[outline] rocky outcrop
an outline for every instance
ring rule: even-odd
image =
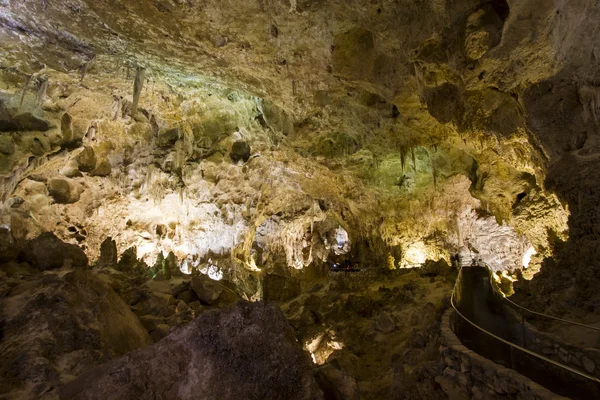
[[[43,271],[53,269],[59,268],[65,265],[77,268],[85,268],[88,264],[88,260],[86,255],[82,249],[75,245],[65,243],[59,239],[51,232],[46,232],[29,241],[24,244],[19,257],[23,261],[29,263],[32,267]]]
[[[196,294],[201,301],[209,305],[214,303],[220,296],[224,289],[219,283],[215,282],[208,278],[203,276],[194,276],[191,281],[190,286],[191,288]]]
[[[110,398],[131,399],[144,398],[203,399],[239,399],[244,398],[277,399],[322,399],[323,395],[316,384],[308,359],[297,343],[285,319],[275,306],[258,303],[240,303],[230,309],[205,313],[191,323],[171,333],[165,338],[153,345],[88,371],[62,388],[60,394],[61,399],[99,399]]]
[[[0,266],[0,271],[6,270],[11,274],[4,278],[0,277],[0,282],[7,282],[10,288],[9,292],[0,298],[1,339],[0,344],[0,398],[56,398],[58,388],[65,382],[71,380],[90,367],[151,343],[150,337],[137,318],[118,295],[111,288],[88,271],[64,269],[49,271],[43,274],[31,273],[22,265],[17,273],[15,267]],[[47,258],[61,259],[61,253],[48,253]],[[59,265],[63,262],[52,261]]]
[[[301,289],[299,280],[295,278],[282,276],[275,274],[267,274],[263,279],[263,297],[265,301],[288,301],[296,297],[300,294]]]
[[[51,195],[55,202],[62,204],[66,204],[78,202],[80,198],[81,188],[73,181],[69,179],[63,178],[54,178],[49,180],[47,184],[49,194]]]

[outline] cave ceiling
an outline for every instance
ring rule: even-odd
[[[82,182],[83,210],[68,213],[71,220],[83,220],[120,197],[132,197],[122,211],[123,244],[141,243],[125,230],[137,224],[126,217],[146,206],[134,203],[145,197],[165,200],[174,220],[185,218],[173,211],[177,196],[183,201],[182,187],[197,195],[207,188],[191,188],[208,175],[215,186],[230,184],[210,193],[219,211],[209,210],[206,199],[192,206],[198,220],[214,212],[230,227],[217,234],[226,237],[231,229],[250,241],[269,240],[264,225],[291,203],[298,226],[285,228],[290,237],[301,238],[308,225],[344,225],[353,238],[378,234],[389,245],[434,241],[441,231],[456,247],[462,240],[456,226],[462,224],[473,232],[473,220],[492,217],[496,234],[505,223],[525,238],[514,245],[525,250],[531,242],[542,255],[547,248],[546,231],[565,233],[568,215],[565,197],[557,196],[545,186],[550,169],[567,153],[596,148],[598,70],[592,67],[600,52],[594,20],[599,12],[590,1],[418,0],[343,1],[327,0],[134,0],[0,0],[0,82],[4,102],[17,110],[32,109],[51,122],[48,130],[62,136],[42,149],[41,154],[58,154],[53,147],[64,147],[65,113],[74,130],[106,132],[93,149],[113,164],[112,181]],[[2,163],[3,197],[40,195],[43,190],[15,173],[33,150],[16,151]],[[249,141],[255,154],[244,171],[213,163],[216,146],[228,146],[240,137]],[[65,212],[42,207],[35,223],[10,211],[27,236],[58,223],[68,237],[67,226]],[[136,72],[145,70],[139,103],[145,117],[131,118],[114,110],[116,99],[132,100]],[[76,154],[61,155],[39,172],[47,180]],[[88,227],[89,247],[97,247],[114,224],[96,221],[99,231],[94,243]],[[210,151],[197,158],[192,148],[199,145],[195,127],[200,126]],[[142,152],[141,144],[154,134],[163,150]],[[188,130],[194,139],[168,139],[171,129]],[[266,172],[279,171],[267,187],[259,186]],[[250,246],[235,243],[243,260],[251,252]],[[137,162],[146,176],[139,177],[127,167]],[[85,195],[95,191],[106,199],[103,205]],[[286,256],[290,265],[302,251],[301,246]],[[154,234],[157,228],[148,221],[139,224]]]

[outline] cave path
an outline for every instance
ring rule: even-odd
[[[462,267],[457,279],[452,298],[455,315],[455,333],[463,344],[480,355],[506,367],[516,371],[557,394],[574,399],[600,399],[600,379],[574,369],[528,349],[524,332],[525,327],[519,321],[505,306],[503,296],[495,292],[492,283],[490,269],[480,266]]]

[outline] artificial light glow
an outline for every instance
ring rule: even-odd
[[[334,351],[343,349],[345,343],[335,340],[335,332],[329,330],[329,335],[325,332],[319,334],[311,340],[309,340],[305,343],[305,347],[309,352],[314,363],[318,365],[323,365]]]
[[[401,266],[404,268],[410,268],[417,267],[423,264],[429,258],[433,259],[434,255],[423,242],[420,241],[412,243],[406,249]]]
[[[530,246],[525,252],[523,256],[522,261],[523,266],[525,269],[528,268],[530,262],[533,255],[537,254],[536,250],[532,247],[534,246]]]
[[[219,281],[223,279],[223,274],[222,270],[215,265],[213,264],[211,259],[208,260],[208,265],[205,267],[201,269],[201,273],[207,275],[213,280]]]

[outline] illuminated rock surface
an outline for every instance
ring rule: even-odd
[[[208,310],[228,307],[237,300],[272,300],[284,305],[304,296],[317,283],[331,289],[332,318],[343,318],[346,309],[379,334],[406,335],[411,326],[393,318],[393,310],[371,310],[374,294],[361,287],[336,299],[346,289],[329,270],[334,264],[364,270],[368,280],[380,283],[405,269],[426,265],[421,280],[447,275],[444,264],[482,262],[494,270],[509,292],[514,279],[517,299],[530,306],[590,323],[598,322],[600,299],[600,198],[598,109],[600,73],[597,67],[600,8],[591,0],[555,2],[539,0],[444,1],[382,0],[378,2],[324,0],[318,1],[159,0],[0,0],[0,263],[0,293],[7,298],[41,289],[44,276],[62,276],[63,267],[92,274],[110,286],[139,318],[154,342]],[[305,304],[287,316],[295,330],[322,320]],[[381,394],[364,383],[371,378],[361,374],[358,385],[362,397],[383,399],[400,385],[387,380]],[[434,380],[411,391],[436,398]],[[352,388],[344,373],[328,371],[326,378]],[[408,375],[396,368],[392,375],[408,386]],[[21,289],[20,275],[34,283]],[[12,391],[16,386],[3,387],[0,397]],[[430,284],[432,293],[449,291]],[[69,245],[49,239],[48,232]]]

